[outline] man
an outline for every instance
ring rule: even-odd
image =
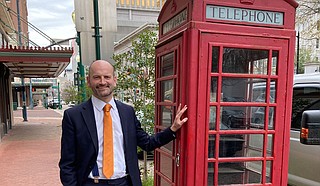
[[[181,110],[181,105],[178,107],[177,114],[171,127],[153,136],[149,136],[146,132],[142,130],[140,122],[137,119],[133,108],[113,98],[113,92],[116,86],[117,80],[113,66],[109,62],[102,60],[98,60],[93,62],[89,68],[89,74],[87,78],[87,83],[93,92],[93,96],[87,101],[79,105],[65,111],[62,122],[61,157],[59,164],[60,170],[60,178],[63,185],[70,186],[104,185],[141,186],[140,174],[138,165],[137,152],[137,145],[145,150],[150,151],[161,146],[166,144],[175,138],[175,133],[187,120],[188,118],[180,119],[182,115],[188,107],[184,106]],[[106,110],[111,115],[113,147],[107,148],[108,143],[104,143],[106,132],[111,130],[104,129],[105,121],[110,116],[104,116],[105,105],[110,105],[110,111]],[[107,163],[104,153],[110,153],[106,157],[112,157],[112,166],[102,165]],[[111,174],[107,173],[106,169],[111,169]]]

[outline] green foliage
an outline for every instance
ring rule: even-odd
[[[64,90],[63,89],[64,95],[63,99],[68,103],[72,101],[76,101],[77,104],[81,103],[86,100],[90,98],[92,94],[92,90],[86,85],[85,84],[84,88],[76,86],[72,84],[69,84],[69,86],[68,84]],[[85,100],[82,99],[84,91],[86,94]]]
[[[309,62],[313,62],[314,60],[313,58],[312,60],[311,53],[312,53],[311,49],[301,48],[299,50],[299,67],[298,72],[299,74],[304,73],[304,64],[308,63]],[[297,59],[297,56],[295,56],[296,58]],[[297,60],[296,62],[297,65]]]
[[[144,180],[142,180],[142,186],[153,186],[154,184],[154,178],[150,176],[146,179]]]
[[[69,84],[65,86],[67,87],[62,91],[64,92],[63,97],[63,98],[66,102],[67,103],[68,103],[72,101],[76,101],[78,96],[78,91],[77,87],[71,84]]]
[[[141,121],[143,127],[147,132],[151,133],[153,132],[154,116],[154,108],[155,86],[155,46],[157,42],[157,36],[155,32],[148,30],[146,30],[138,36],[136,40],[132,41],[132,47],[130,51],[121,54],[115,55],[113,57],[115,61],[115,68],[117,72],[117,76],[118,80],[117,85],[117,89],[115,95],[119,99],[125,102],[133,104],[137,114],[138,119]]]

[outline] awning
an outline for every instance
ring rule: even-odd
[[[34,47],[14,47],[10,46],[8,47],[4,47],[0,48],[0,62],[7,66],[12,73],[15,77],[36,78],[51,78],[59,76],[64,70],[70,62],[70,58],[74,51],[70,48],[58,48],[52,47],[54,48]]]

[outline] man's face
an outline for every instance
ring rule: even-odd
[[[88,86],[92,89],[93,93],[93,95],[101,100],[108,102],[112,98],[113,92],[114,88],[115,90],[117,80],[115,76],[114,75],[114,70],[112,66],[109,63],[101,61],[97,61],[92,64],[90,70],[89,76],[87,78],[87,82]]]

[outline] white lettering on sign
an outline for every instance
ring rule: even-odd
[[[162,34],[164,34],[179,26],[184,22],[187,20],[187,9],[184,9],[184,10],[180,12],[180,13],[173,17],[169,20],[163,24],[162,30]]]
[[[247,9],[238,8],[221,6],[207,5],[206,8],[206,18],[210,19],[225,20],[243,22],[257,23],[262,24],[283,25],[284,21],[283,20],[284,13],[282,12],[265,11],[261,10]]]

